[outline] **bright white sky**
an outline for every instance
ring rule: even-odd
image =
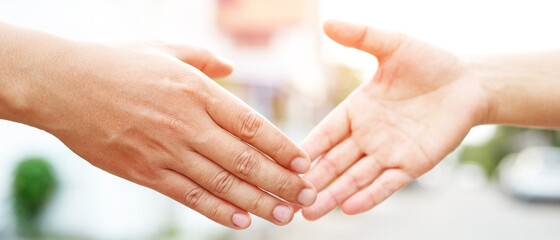
[[[364,23],[376,27],[404,32],[459,53],[472,54],[537,50],[555,48],[560,48],[560,2],[548,0],[527,0],[523,1],[509,0],[479,0],[459,1],[437,0],[344,0],[322,0],[322,19],[335,18]],[[352,62],[358,65],[364,59],[358,59],[354,55],[342,58],[347,62]]]

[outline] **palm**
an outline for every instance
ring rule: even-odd
[[[350,138],[357,144],[364,155],[374,157],[385,168],[395,168],[414,178],[430,169],[458,145],[473,125],[472,107],[464,106],[472,97],[459,77],[456,61],[452,55],[435,48],[428,54],[432,56],[422,56],[420,49],[425,50],[428,46],[418,46],[422,43],[409,41],[401,46],[387,61],[381,64],[376,75],[373,80],[362,87],[345,103],[344,108],[350,118]],[[434,63],[422,60],[432,58]],[[433,59],[434,55],[439,55],[437,59]]]
[[[315,219],[327,213],[340,204],[344,212],[352,214],[365,211],[382,201],[417,177],[434,167],[437,163],[457,146],[477,120],[476,110],[478,106],[479,91],[469,83],[456,57],[452,54],[416,40],[401,36],[391,38],[382,44],[368,42],[368,35],[379,35],[370,33],[361,33],[362,41],[344,39],[352,36],[347,32],[336,36],[337,26],[332,26],[326,31],[335,41],[370,52],[378,57],[380,64],[376,74],[372,80],[364,84],[331,113],[311,134],[303,145],[312,158],[321,157],[316,165],[306,176],[320,190],[326,188],[319,196],[315,205],[304,210],[304,216],[310,219]],[[384,47],[375,49],[374,43]],[[337,180],[327,187],[335,179]]]

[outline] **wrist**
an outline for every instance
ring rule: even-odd
[[[3,67],[0,71],[0,118],[25,124],[41,128],[41,116],[48,104],[45,96],[48,91],[45,87],[52,85],[50,80],[58,78],[57,72],[64,68],[63,63],[70,53],[69,49],[75,44],[70,41],[40,32],[20,28],[0,23],[0,28],[5,34],[0,37],[0,63]]]
[[[9,25],[0,23],[0,30],[6,34],[0,35],[0,64],[2,67],[0,70],[0,118],[13,121],[18,121],[20,116],[29,111],[31,106],[29,102],[31,82],[30,77],[34,71],[34,57],[28,53],[29,49],[34,45],[29,46],[28,39],[20,34],[21,30]]]
[[[495,123],[497,105],[495,88],[492,78],[492,71],[490,71],[490,66],[483,64],[478,57],[464,56],[462,58],[463,66],[463,79],[465,79],[471,87],[468,91],[472,91],[474,96],[473,100],[475,106],[473,111],[474,121],[474,126],[489,124]]]

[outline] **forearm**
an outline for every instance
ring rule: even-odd
[[[42,90],[41,86],[47,85],[50,78],[54,78],[55,68],[58,68],[63,59],[70,41],[63,39],[41,32],[21,28],[0,22],[0,118],[32,125],[34,125],[32,119],[37,116],[37,111],[41,111],[39,107],[44,99],[40,98]]]
[[[560,128],[560,50],[540,53],[508,55],[480,58],[469,63],[470,72],[480,83],[485,90],[488,109],[484,124],[504,124],[526,126],[554,128]]]

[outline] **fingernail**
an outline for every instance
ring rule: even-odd
[[[248,215],[240,213],[235,213],[232,218],[232,222],[238,227],[243,229],[248,227],[251,221],[250,222],[250,218]]]
[[[305,206],[309,206],[313,204],[315,202],[316,196],[317,195],[315,190],[309,188],[305,188],[299,193],[298,198],[299,203],[303,204]]]
[[[273,211],[273,217],[278,221],[281,223],[285,223],[289,221],[291,217],[292,213],[292,209],[289,207],[283,205],[279,205],[275,207]]]
[[[291,163],[291,168],[297,172],[300,173],[304,173],[308,171],[310,167],[310,165],[309,161],[304,158],[298,157],[299,158],[295,158]]]

